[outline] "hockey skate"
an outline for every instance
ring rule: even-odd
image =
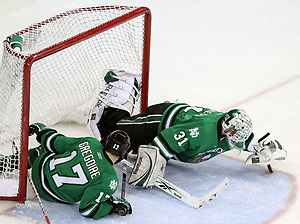
[[[104,90],[99,93],[98,100],[96,104],[89,114],[89,118],[87,124],[89,130],[94,137],[101,140],[101,135],[97,125],[103,115],[104,109],[109,107],[114,108],[120,109],[126,111],[131,115],[134,111],[140,94],[141,82],[141,76],[128,73],[124,71],[115,70],[111,69],[112,70],[104,70],[104,79],[106,83]]]

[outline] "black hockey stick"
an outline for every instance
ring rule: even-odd
[[[121,199],[124,200],[125,200],[125,194],[126,186],[127,170],[127,164],[123,163],[122,172],[122,184],[121,195]],[[127,161],[127,156],[123,159],[126,159]]]

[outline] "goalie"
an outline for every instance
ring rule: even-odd
[[[118,88],[122,82],[122,78],[126,73],[113,70],[109,72],[117,79],[107,83],[107,93],[101,92],[97,103],[90,113],[90,118],[88,122],[88,126],[94,135],[105,140],[110,133],[117,129],[122,130],[129,134],[131,141],[131,146],[130,151],[138,155],[136,164],[129,181],[132,185],[151,186],[154,181],[144,176],[151,177],[153,172],[163,175],[164,166],[166,161],[173,159],[188,163],[198,163],[211,159],[220,154],[230,150],[246,151],[252,154],[246,159],[246,164],[269,162],[273,160],[284,160],[286,157],[286,152],[277,140],[269,140],[265,139],[261,141],[254,137],[252,130],[253,126],[251,120],[245,111],[240,109],[233,109],[225,113],[216,111],[208,108],[193,106],[183,103],[171,103],[167,102],[150,106],[142,113],[132,116],[133,105],[128,103],[132,97],[137,95],[136,92],[140,84],[132,81],[132,85],[127,87],[126,92],[132,94],[123,95],[124,89]],[[116,101],[116,99],[122,99],[124,103],[120,106],[106,103],[103,99],[111,101]],[[152,157],[146,152],[151,152]],[[139,84],[134,87],[134,83]],[[158,164],[157,168],[154,164]],[[143,181],[136,181],[138,179]]]

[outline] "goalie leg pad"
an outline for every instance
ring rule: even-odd
[[[159,176],[163,177],[166,165],[166,161],[164,157],[160,155],[159,150],[156,146],[145,145],[141,145],[138,150],[138,152],[137,159],[129,179],[128,182],[130,185],[137,186],[150,187],[154,186],[157,178]]]
[[[102,102],[97,102],[97,103],[94,108],[90,111],[89,116],[89,118],[87,122],[87,126],[90,133],[96,138],[100,141],[101,141],[101,134],[99,130],[97,125],[99,121],[100,121],[103,114],[104,108],[104,106],[100,103]]]
[[[107,84],[105,89],[99,95],[99,100],[108,107],[111,107],[124,110],[132,114],[137,104],[136,104],[140,94],[141,80],[141,75],[134,75],[130,73],[124,71],[120,71],[112,69],[113,70],[104,70],[104,78]]]

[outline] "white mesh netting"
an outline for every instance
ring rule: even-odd
[[[20,147],[21,122],[23,118],[22,111],[22,103],[24,64],[31,55],[45,51],[50,51],[51,55],[40,59],[33,63],[31,68],[30,105],[30,122],[41,122],[47,125],[52,125],[62,120],[68,120],[80,123],[86,123],[88,112],[95,105],[99,91],[103,89],[104,83],[102,71],[108,68],[121,69],[134,74],[142,74],[143,62],[145,15],[140,15],[97,34],[93,33],[94,28],[120,17],[136,9],[135,7],[128,7],[108,6],[106,7],[96,7],[79,9],[67,12],[31,26],[10,36],[19,35],[24,39],[23,50],[19,53],[15,52],[9,45],[8,40],[4,41],[4,49],[0,73],[0,154],[9,155],[16,153],[12,150],[12,141],[16,142],[16,147]],[[56,45],[65,46],[60,43],[66,43],[67,47],[56,52]],[[91,35],[86,39],[77,43],[77,39],[87,35]],[[19,177],[8,177],[12,174],[2,172],[2,176],[13,178]]]

